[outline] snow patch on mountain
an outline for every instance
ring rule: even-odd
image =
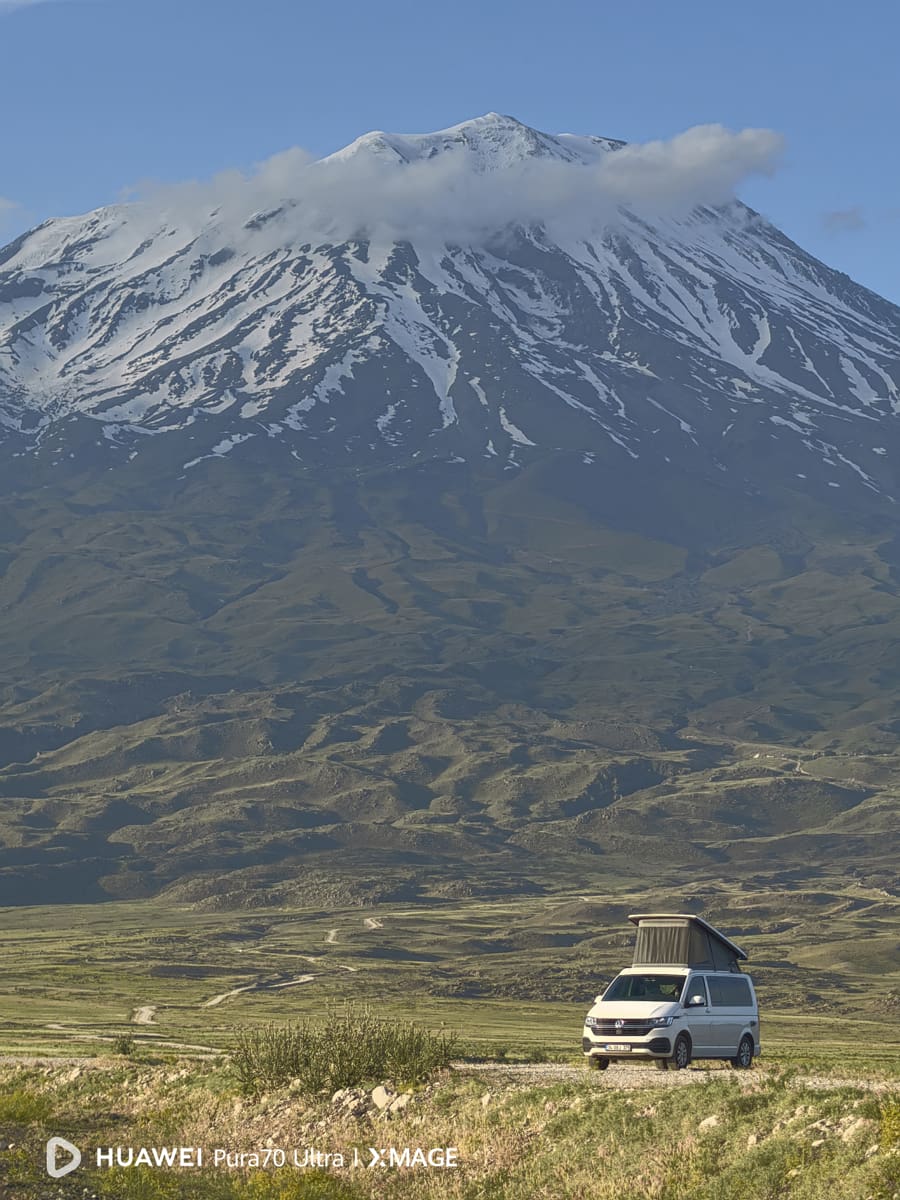
[[[711,126],[641,148],[604,138],[546,134],[493,113],[434,135],[369,134],[319,163],[288,151],[250,178],[232,174],[209,184],[164,190],[151,200],[48,223],[0,252],[0,427],[19,453],[42,444],[75,416],[99,421],[111,452],[139,453],[147,435],[190,433],[194,450],[185,465],[233,454],[259,430],[304,462],[328,453],[409,461],[425,456],[494,458],[516,469],[531,455],[568,450],[590,465],[611,454],[727,473],[748,436],[776,451],[787,444],[810,483],[833,471],[866,488],[891,491],[889,467],[900,399],[900,311],[812,258],[730,194],[746,171],[770,169],[778,143],[759,130],[735,135]],[[324,207],[327,227],[342,236],[325,237],[315,228]]]

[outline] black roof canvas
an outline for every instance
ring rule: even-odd
[[[738,960],[747,960],[747,954],[702,918],[688,914],[632,914],[628,919],[638,927],[633,960],[633,966],[658,965],[677,965],[709,970],[739,971]]]

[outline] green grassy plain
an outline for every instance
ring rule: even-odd
[[[615,895],[576,894],[408,905],[217,912],[145,901],[3,910],[0,937],[0,1050],[8,1054],[95,1054],[122,1033],[132,1033],[141,1049],[223,1048],[236,1027],[320,1016],[333,1008],[356,1005],[458,1032],[471,1048],[517,1055],[577,1053],[583,1015],[597,992],[632,956],[627,912],[672,906],[676,899],[669,891],[624,889]],[[676,904],[722,925],[747,950],[762,1009],[762,1037],[767,1050],[804,1057],[840,1056],[849,1060],[895,1061],[900,1053],[900,964],[897,957],[896,907],[875,889],[835,879],[831,889],[796,886],[774,891],[709,886],[681,889]]]

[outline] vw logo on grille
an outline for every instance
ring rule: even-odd
[[[618,1030],[622,1029],[624,1025],[624,1021],[620,1019],[615,1021],[615,1028]]]

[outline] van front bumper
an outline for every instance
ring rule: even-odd
[[[602,1037],[595,1039],[584,1035],[581,1042],[584,1055],[614,1058],[669,1057],[673,1053],[670,1038],[660,1036],[642,1040],[617,1039],[613,1042]]]

